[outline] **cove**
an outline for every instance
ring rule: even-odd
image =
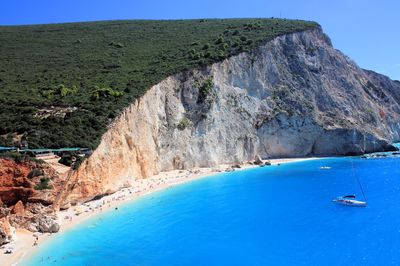
[[[204,178],[151,194],[121,206],[118,210],[114,210],[95,217],[70,230],[44,243],[34,255],[24,260],[20,265],[385,265],[400,264],[400,158],[392,157],[373,159],[354,158],[333,158],[291,163],[220,174]],[[354,175],[358,176],[366,194],[368,203],[367,208],[357,208],[338,205],[331,202],[337,196],[354,193],[360,196],[359,187],[354,184]],[[330,170],[321,170],[320,166],[330,166]]]

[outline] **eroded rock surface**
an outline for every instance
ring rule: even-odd
[[[28,160],[19,162],[9,159],[0,159],[0,246],[8,243],[13,239],[15,232],[15,228],[21,228],[29,230],[33,232],[48,232],[53,233],[59,231],[60,226],[51,206],[61,187],[64,181],[57,174],[53,168],[46,164],[39,164]],[[41,178],[48,178],[50,183],[49,188],[38,188],[41,182]],[[38,173],[33,176],[32,171]]]
[[[151,88],[146,94],[123,111],[103,136],[101,143],[89,159],[81,165],[71,184],[69,200],[87,198],[128,185],[135,179],[147,177],[165,170],[212,166],[223,163],[235,163],[252,160],[258,155],[264,158],[356,154],[394,148],[387,143],[399,140],[400,84],[381,75],[361,69],[351,60],[333,47],[321,28],[282,36],[267,43],[252,53],[243,53],[203,69],[171,76]]]
[[[56,216],[46,215],[41,215],[33,217],[31,226],[36,227],[37,231],[44,233],[55,233],[59,231],[60,229],[60,224],[59,224]]]
[[[8,216],[10,214],[10,210],[6,208],[2,205],[0,205],[0,246],[10,243],[15,237],[15,228],[11,226]]]

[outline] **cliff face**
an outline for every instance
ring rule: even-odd
[[[91,196],[128,185],[136,179],[147,177],[164,170],[183,169],[252,160],[257,154],[265,158],[322,155],[338,155],[376,151],[390,148],[389,142],[399,140],[400,84],[374,72],[363,70],[347,57],[333,47],[321,29],[317,29],[281,36],[267,43],[252,53],[243,53],[206,68],[172,76],[155,85],[140,99],[127,108],[103,136],[101,143],[89,159],[82,164],[73,180],[69,199],[74,200]]]

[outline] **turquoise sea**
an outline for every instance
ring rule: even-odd
[[[68,231],[43,244],[34,256],[25,260],[21,265],[218,265],[400,265],[400,158],[392,157],[376,159],[355,158],[334,158],[306,161],[221,174],[201,179],[151,194],[96,217],[75,228]],[[336,205],[331,200],[338,196],[353,193],[362,196],[354,177],[358,176],[363,186],[368,202],[367,208],[361,208]],[[330,170],[320,170],[320,166],[330,166]]]

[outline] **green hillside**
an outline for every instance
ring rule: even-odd
[[[12,145],[12,135],[25,134],[31,147],[46,147],[50,148],[78,146],[95,148],[110,121],[116,117],[121,109],[143,94],[153,85],[172,74],[206,65],[243,51],[251,51],[254,47],[275,37],[283,34],[306,30],[318,26],[313,22],[277,19],[210,19],[202,20],[149,21],[115,21],[26,26],[0,26],[0,136],[0,145]]]

